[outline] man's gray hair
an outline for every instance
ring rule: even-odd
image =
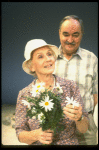
[[[82,35],[84,33],[84,29],[83,22],[78,16],[74,15],[71,15],[64,17],[61,21],[59,25],[59,29],[61,29],[61,27],[64,21],[72,19],[76,20],[80,23],[81,27]]]

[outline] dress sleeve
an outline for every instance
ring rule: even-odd
[[[84,107],[84,103],[81,97],[80,90],[76,83],[73,81],[71,81],[71,98],[72,96],[74,101],[75,99],[78,103],[79,101],[79,103],[82,107],[82,115],[83,115],[88,118],[88,114],[85,110]]]
[[[28,124],[28,118],[26,116],[26,105],[25,107],[22,103],[22,99],[24,99],[20,96],[22,96],[22,92],[20,91],[18,95],[16,107],[15,118],[15,127],[17,138],[21,132],[25,130],[26,131],[30,131]]]

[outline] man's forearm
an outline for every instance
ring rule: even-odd
[[[84,133],[87,131],[88,127],[88,119],[86,117],[82,117],[84,118],[80,120],[82,121],[76,121],[76,126],[79,131],[79,132]]]
[[[94,108],[98,102],[98,94],[93,94],[94,100]]]

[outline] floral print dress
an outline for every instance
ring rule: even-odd
[[[25,130],[25,131],[29,131],[39,129],[40,127],[39,120],[37,120],[34,116],[31,120],[29,117],[26,117],[26,106],[24,106],[22,102],[23,98],[22,96],[28,96],[32,97],[31,93],[32,87],[32,85],[35,85],[36,78],[33,82],[26,87],[20,91],[19,92],[17,100],[16,108],[15,119],[15,127],[17,138],[21,132]],[[64,125],[64,130],[59,132],[57,130],[57,132],[53,139],[52,145],[79,145],[78,140],[76,136],[76,125],[75,121],[71,120],[70,121],[68,117],[65,117],[65,118],[60,124]],[[77,101],[82,107],[82,114],[86,117],[88,117],[88,113],[84,110],[84,106],[83,102],[81,98],[80,91],[75,82],[73,81],[64,79],[54,75],[55,79],[55,83],[57,83],[62,87],[63,93],[61,97],[62,98],[61,105],[62,108],[66,106],[66,97],[70,97],[69,98],[73,97],[73,99]],[[38,141],[32,143],[32,145],[41,145],[43,144]]]

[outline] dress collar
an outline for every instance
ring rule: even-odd
[[[56,76],[58,75],[53,74],[55,81],[55,85],[54,86],[58,85],[56,84],[59,83],[60,87],[66,86],[66,79]],[[36,84],[36,82],[37,78],[33,80],[31,85],[34,85]],[[32,86],[31,86],[30,91],[32,90]]]
[[[56,76],[57,75],[53,74],[54,78],[54,86],[56,86]],[[35,85],[38,78],[36,77],[32,82],[33,85]]]

